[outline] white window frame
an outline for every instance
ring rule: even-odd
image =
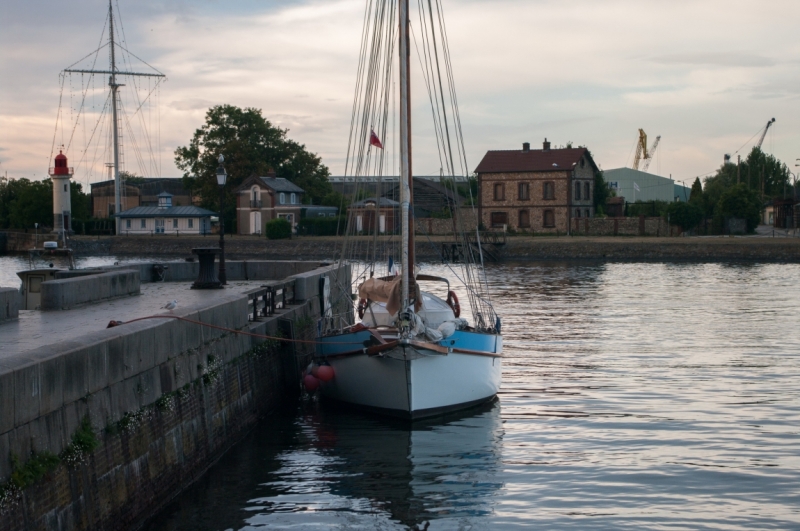
[[[131,227],[131,221],[132,220],[128,219],[126,221],[126,229],[130,229]]]
[[[296,193],[291,193],[290,196],[290,202],[292,205],[296,204]]]
[[[141,229],[145,229],[147,228],[146,219],[141,219],[141,223],[140,225]]]
[[[286,202],[285,193],[281,192],[279,195],[279,204],[283,205]]]

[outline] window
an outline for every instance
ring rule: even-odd
[[[504,196],[504,184],[502,183],[495,183],[494,186],[494,200],[497,201],[502,201],[505,199]]]
[[[506,212],[491,212],[491,227],[500,227],[508,224],[508,216]]]
[[[280,193],[279,196],[279,204],[285,204],[286,200],[285,195],[285,193]]]
[[[191,229],[192,229],[194,224],[193,221],[195,221],[191,218],[189,218],[188,221],[188,228]]]
[[[526,201],[530,199],[529,187],[529,183],[524,182],[518,184],[518,200],[522,201]]]
[[[590,200],[591,198],[590,187],[590,183],[585,181],[584,186],[584,199],[586,200]]]
[[[64,184],[64,192],[67,192],[67,184]]]
[[[580,163],[580,167],[583,168],[585,167],[585,159],[583,158],[581,158]]]
[[[126,221],[126,229],[130,229],[131,227],[131,221],[132,220],[128,219]]]
[[[178,219],[173,219],[173,229],[178,229]]]
[[[543,186],[543,199],[550,200],[554,199],[554,182],[545,182]]]
[[[142,229],[146,229],[147,228],[146,223],[146,219],[141,219],[140,222],[141,222],[140,226]]]
[[[585,209],[585,217],[589,218],[590,216],[590,211],[589,209]]]
[[[295,203],[296,205],[296,195],[295,193],[291,193],[290,196],[290,203],[294,205]]]
[[[530,228],[530,218],[528,210],[520,210],[518,216],[518,224],[519,228]]]
[[[578,218],[582,217],[581,216],[581,211],[580,209],[576,209],[575,213],[575,217]]]
[[[577,200],[581,200],[581,183],[576,181],[575,186],[575,190],[574,199]]]
[[[543,213],[543,226],[546,228],[550,228],[555,227],[555,223],[554,212],[553,210],[545,210]]]

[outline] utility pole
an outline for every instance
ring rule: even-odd
[[[738,185],[741,181],[740,168],[740,159],[741,159],[740,155],[737,155],[737,183]]]
[[[118,89],[124,85],[117,83],[116,75],[122,75],[163,78],[167,77],[160,73],[156,74],[120,71],[117,69],[115,57],[114,23],[113,16],[112,0],[109,0],[109,35],[110,57],[110,70],[98,70],[66,69],[62,72],[89,74],[104,74],[109,75],[109,86],[111,91],[112,111],[114,173],[115,189],[115,220],[116,234],[120,234],[121,220],[117,215],[122,211],[121,198],[121,192],[122,186],[120,178],[119,157],[119,134],[118,105]]]

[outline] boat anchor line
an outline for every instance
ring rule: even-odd
[[[363,342],[345,341],[320,341],[296,339],[252,333],[174,315],[160,314],[137,318],[129,321],[110,321],[107,328],[111,328],[149,319],[174,319],[228,332],[263,339],[294,343],[321,345],[358,345],[362,348],[336,355],[325,356],[327,358],[337,358],[363,354],[376,355],[400,345],[400,341],[396,341],[365,347]],[[434,351],[440,354],[458,353],[501,358],[503,354],[497,354],[425,343],[411,340],[409,344],[413,347]]]

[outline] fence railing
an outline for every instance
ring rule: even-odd
[[[279,310],[284,309],[295,302],[295,280],[275,282],[268,285],[264,285],[247,293],[248,299],[248,319],[251,321],[257,321],[263,317],[268,317],[273,315]]]
[[[253,209],[258,209],[262,208],[262,200],[255,200],[251,199],[250,202],[250,208]]]

